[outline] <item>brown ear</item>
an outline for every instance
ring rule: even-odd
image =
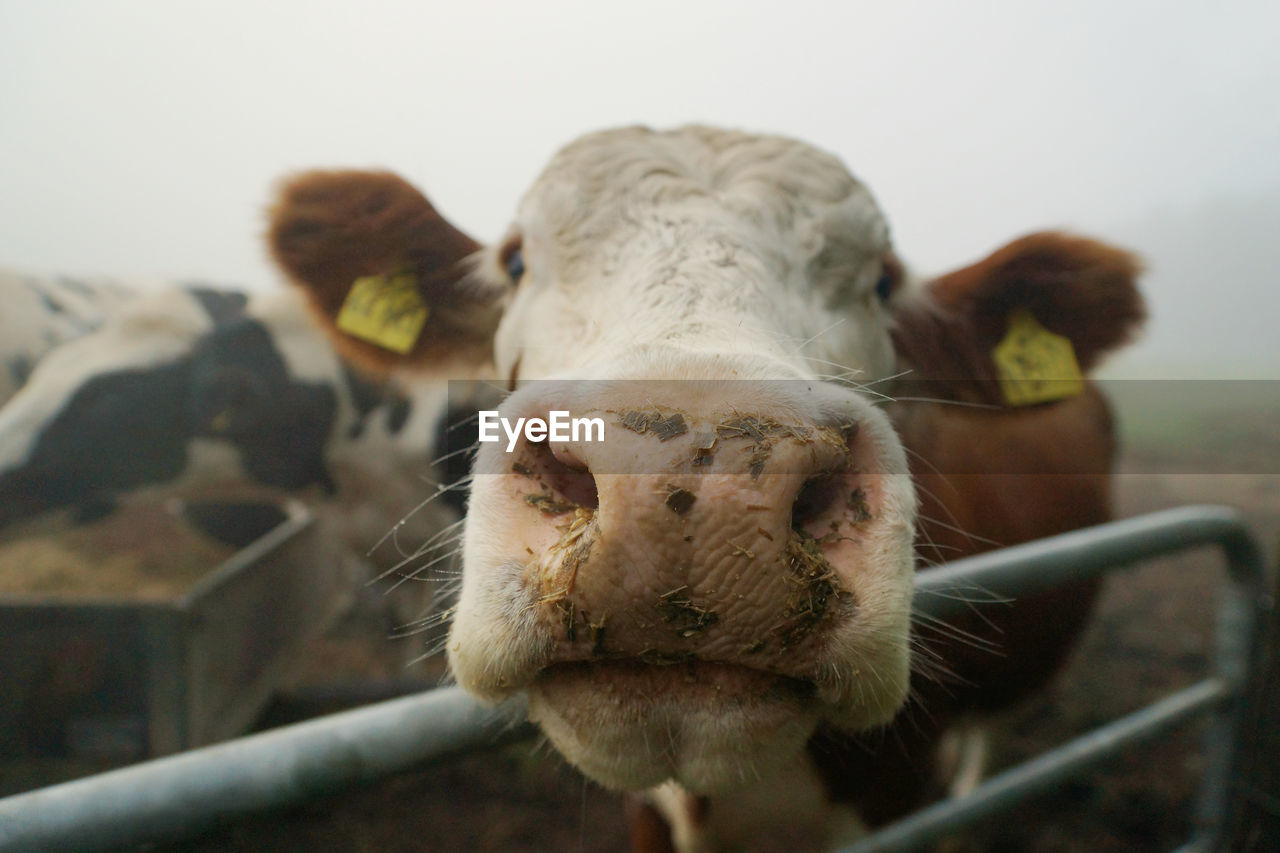
[[[1020,311],[1029,312],[1043,328],[1070,341],[1081,371],[1087,375],[1110,352],[1131,340],[1146,318],[1145,304],[1135,282],[1142,266],[1131,253],[1091,239],[1043,231],[1016,240],[976,263],[935,279],[914,299],[908,295],[894,310],[893,340],[904,367],[912,372],[907,379],[929,382],[929,394],[1003,404],[992,354],[1009,331],[1011,319]]]
[[[313,171],[286,179],[270,212],[267,238],[272,257],[293,284],[303,289],[323,328],[329,331],[340,353],[367,367],[383,370],[402,365],[422,368],[464,364],[475,367],[490,361],[493,334],[499,320],[502,291],[471,276],[469,260],[481,246],[446,221],[417,189],[399,177],[387,172]],[[338,329],[338,318],[356,281],[372,279],[397,281],[417,293],[426,314],[419,331],[399,351]]]

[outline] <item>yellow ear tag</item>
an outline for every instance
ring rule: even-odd
[[[406,354],[413,348],[429,315],[429,308],[422,299],[412,274],[399,272],[394,274],[363,277],[355,280],[336,318],[337,327],[348,334],[400,354]]]
[[[1010,406],[1024,406],[1071,397],[1084,392],[1084,382],[1070,339],[1046,330],[1027,309],[1018,309],[1010,315],[1008,332],[992,353],[1006,401]]]

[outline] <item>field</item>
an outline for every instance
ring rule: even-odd
[[[626,836],[617,799],[563,766],[543,745],[517,746],[339,795],[297,809],[228,825],[199,839],[153,848],[166,851],[401,851],[508,850],[625,851]],[[1143,565],[1111,577],[1092,627],[1066,669],[1046,693],[996,720],[992,760],[997,769],[1032,755],[1194,681],[1208,671],[1216,597],[1223,578],[1219,559],[1207,550]],[[1121,516],[1191,503],[1223,503],[1237,506],[1263,542],[1273,566],[1280,521],[1280,401],[1270,384],[1138,383],[1111,388],[1127,437],[1116,493]],[[1165,851],[1179,846],[1188,836],[1190,805],[1203,764],[1199,749],[1203,726],[1191,724],[1023,807],[947,849],[1056,853],[1068,851]],[[312,679],[425,677],[432,667],[403,668],[405,641],[388,641],[375,602],[357,613],[315,653]]]

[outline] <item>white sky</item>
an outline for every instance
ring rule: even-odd
[[[319,166],[390,167],[419,184],[455,222],[481,240],[499,238],[520,195],[553,150],[582,132],[616,124],[705,122],[794,135],[837,153],[876,193],[889,215],[899,249],[918,270],[937,271],[970,261],[1013,236],[1042,227],[1066,227],[1123,240],[1146,252],[1153,271],[1146,284],[1156,314],[1148,341],[1131,362],[1243,368],[1252,375],[1280,376],[1280,298],[1273,280],[1280,264],[1280,4],[1273,2],[935,2],[572,2],[557,0],[388,3],[0,0],[0,263],[40,270],[114,274],[159,273],[264,287],[276,285],[258,238],[271,185],[284,172]]]

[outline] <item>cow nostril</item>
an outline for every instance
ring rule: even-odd
[[[808,479],[804,484],[792,506],[792,529],[803,530],[806,525],[824,516],[836,501],[840,488],[840,478],[831,472]]]
[[[536,461],[536,469],[546,486],[557,496],[567,502],[589,509],[598,509],[599,499],[596,481],[586,465],[570,452],[561,448],[554,448],[546,441],[532,442],[530,447]]]

